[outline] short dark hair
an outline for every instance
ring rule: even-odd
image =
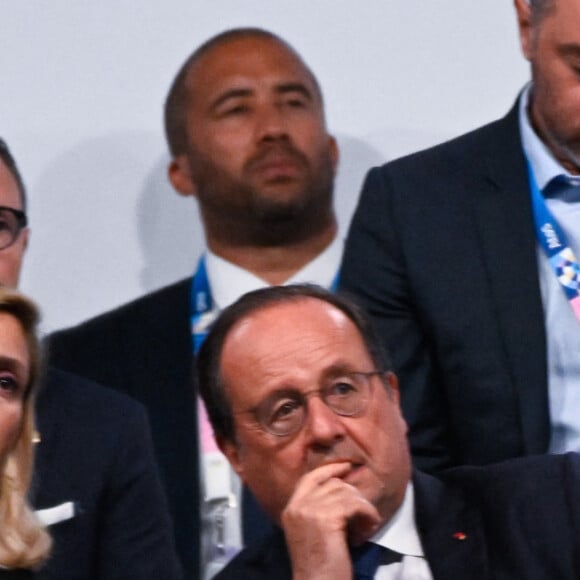
[[[16,164],[16,162],[8,147],[7,143],[0,137],[0,159],[5,165],[15,179],[19,191],[22,210],[26,213],[26,192],[23,180]]]
[[[314,85],[317,95],[322,103],[322,92],[319,84],[313,73],[292,46],[276,34],[257,27],[246,27],[230,29],[211,37],[194,51],[186,60],[179,70],[173,81],[165,101],[164,114],[164,121],[166,138],[171,155],[175,157],[187,151],[188,145],[186,114],[190,92],[187,83],[189,72],[202,57],[214,48],[224,45],[232,41],[245,38],[261,38],[273,41],[282,45],[295,55],[303,66]]]
[[[371,323],[369,317],[353,302],[342,295],[333,293],[318,286],[307,284],[297,284],[285,286],[274,286],[247,293],[223,311],[214,324],[200,350],[196,360],[197,385],[206,407],[215,435],[225,441],[235,441],[235,430],[232,412],[221,373],[221,360],[224,343],[233,327],[239,322],[257,311],[279,304],[284,304],[312,299],[319,300],[336,308],[352,321],[359,332],[374,364],[377,369],[388,371],[392,368],[390,359]]]

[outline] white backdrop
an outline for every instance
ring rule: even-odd
[[[190,52],[210,35],[233,26],[259,25],[282,35],[296,47],[318,76],[325,94],[329,127],[338,138],[342,155],[336,194],[341,226],[345,230],[355,205],[363,176],[369,167],[441,141],[505,114],[528,75],[527,64],[520,55],[512,3],[508,0],[463,1],[459,0],[295,0],[288,2],[249,0],[103,0],[3,1],[0,19],[0,133],[12,147],[29,189],[32,236],[21,286],[43,306],[46,331],[72,324],[191,273],[203,243],[195,201],[178,197],[169,186],[165,175],[167,156],[162,130],[162,103],[174,74]]]

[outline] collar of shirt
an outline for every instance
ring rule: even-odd
[[[406,556],[425,557],[419,536],[415,521],[415,514],[414,491],[412,482],[409,482],[406,490],[404,499],[401,505],[391,518],[370,540],[370,541],[390,549]]]
[[[564,175],[571,183],[580,185],[580,177],[572,175],[558,162],[549,149],[536,133],[533,128],[529,119],[528,110],[528,106],[533,85],[530,81],[525,87],[520,97],[519,104],[519,126],[523,149],[526,156],[532,168],[539,189],[543,191],[547,184],[554,178],[558,176]]]
[[[208,279],[214,304],[219,310],[225,308],[234,302],[245,293],[269,286],[267,282],[248,271],[214,254],[208,249],[206,253],[206,266]],[[343,241],[336,237],[333,242],[321,253],[285,282],[284,286],[295,283],[314,283],[326,288],[330,288],[339,270],[343,246]]]

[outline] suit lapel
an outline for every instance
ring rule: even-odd
[[[537,265],[536,244],[528,183],[518,126],[517,102],[506,118],[499,122],[487,149],[482,151],[481,162],[485,178],[483,187],[479,186],[474,197],[474,213],[492,298],[495,304],[501,334],[505,339],[503,344],[519,400],[520,418],[524,437],[525,453],[545,453],[549,438],[549,424],[545,332]]]
[[[417,526],[425,554],[435,580],[447,580],[451,578],[478,578],[478,580],[487,580],[491,578],[482,521],[479,513],[465,501],[462,492],[458,489],[446,486],[442,481],[417,471],[413,477],[414,483]]]

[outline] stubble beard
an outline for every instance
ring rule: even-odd
[[[273,183],[261,186],[253,186],[249,180],[231,180],[215,167],[205,171],[204,179],[199,180],[198,199],[206,227],[210,227],[214,235],[225,237],[230,244],[261,246],[281,246],[302,242],[316,235],[334,223],[333,196],[334,166],[328,151],[313,168],[309,163],[304,168],[304,178],[295,183]]]

